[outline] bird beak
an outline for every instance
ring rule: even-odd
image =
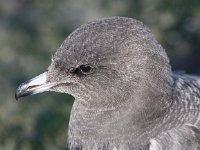
[[[47,83],[47,72],[45,72],[41,74],[32,79],[29,80],[23,83],[16,89],[15,96],[16,100],[18,100],[18,98],[26,96],[35,94],[45,92],[43,91],[48,91],[53,85],[49,83]]]

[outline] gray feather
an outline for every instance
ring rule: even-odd
[[[174,74],[173,79],[174,77],[174,88],[173,86],[174,94],[174,108],[172,108],[172,112],[171,117],[173,114],[174,118],[174,121],[172,121],[172,125],[178,126],[171,129],[161,133],[155,138],[154,137],[151,141],[151,146],[150,150],[184,150],[199,150],[200,148],[200,93],[200,78],[198,77],[186,75],[180,75]]]
[[[73,94],[75,101],[71,112],[68,137],[68,144],[70,149],[88,149],[95,150],[108,149],[127,150],[132,149],[136,150],[141,149],[149,149],[149,144],[152,139],[157,139],[160,146],[164,149],[168,147],[167,143],[174,142],[170,148],[183,148],[186,144],[186,139],[190,139],[190,143],[196,147],[197,143],[195,142],[197,134],[193,134],[195,131],[187,125],[193,125],[198,131],[200,95],[199,94],[199,79],[195,77],[178,74],[172,74],[168,58],[163,48],[158,43],[147,27],[142,23],[134,19],[118,17],[108,18],[95,21],[82,26],[72,33],[63,43],[54,56],[54,60],[49,68],[49,81],[55,81],[62,80],[66,76],[75,82],[79,82],[80,86],[75,84],[69,88],[57,87],[52,90]],[[77,78],[63,72],[61,68],[67,69],[75,67],[82,64],[89,64],[93,66],[94,72],[86,76]]]
[[[61,92],[73,95],[75,99],[71,112],[69,125],[68,138],[68,148],[71,150],[166,150],[198,150],[200,146],[199,142],[200,124],[200,78],[182,74],[172,74],[171,68],[167,54],[151,33],[149,29],[141,22],[130,18],[120,17],[113,17],[97,20],[83,25],[69,35],[54,55],[52,62],[47,72],[22,84],[16,91],[16,98],[45,91],[52,91]]]

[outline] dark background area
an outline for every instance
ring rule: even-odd
[[[125,16],[135,18],[144,22],[151,30],[159,42],[166,50],[170,58],[173,70],[183,71],[196,75],[200,74],[200,0],[143,0],[90,0],[50,0],[46,1],[36,0],[0,0],[0,94],[0,150],[62,150],[66,149],[67,127],[70,111],[73,101],[73,97],[65,94],[53,93],[45,93],[24,98],[17,102],[14,98],[15,89],[20,83],[45,71],[51,61],[51,57],[62,42],[68,35],[80,25],[92,20],[103,17],[116,16]]]

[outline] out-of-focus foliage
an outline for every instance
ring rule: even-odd
[[[67,126],[71,107],[73,102],[73,98],[65,94],[51,93],[45,93],[38,95],[27,97],[18,102],[14,101],[14,92],[16,87],[20,83],[45,71],[50,63],[51,56],[56,50],[69,33],[82,24],[100,17],[119,16],[126,16],[135,18],[141,20],[148,25],[158,40],[167,51],[171,59],[172,69],[185,70],[191,73],[200,73],[200,1],[198,0],[142,0],[83,0],[61,0],[57,1],[53,0],[44,1],[38,0],[1,0],[0,3],[0,93],[0,149],[5,150],[44,150],[65,149],[66,145],[67,131]]]

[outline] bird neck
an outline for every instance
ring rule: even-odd
[[[128,99],[125,103],[121,104],[120,103],[120,107],[108,107],[100,110],[100,109],[86,107],[83,103],[79,103],[83,100],[75,101],[72,109],[70,119],[68,135],[68,143],[69,147],[88,147],[89,150],[92,147],[97,147],[102,148],[106,145],[112,148],[116,147],[117,149],[121,147],[128,149],[137,149],[137,146],[144,147],[148,146],[150,138],[155,137],[160,131],[165,129],[165,125],[169,122],[171,118],[164,119],[164,116],[169,116],[170,109],[168,107],[158,110],[158,108],[156,113],[152,113],[152,109],[148,108],[141,113],[140,108],[136,108],[133,99]]]

